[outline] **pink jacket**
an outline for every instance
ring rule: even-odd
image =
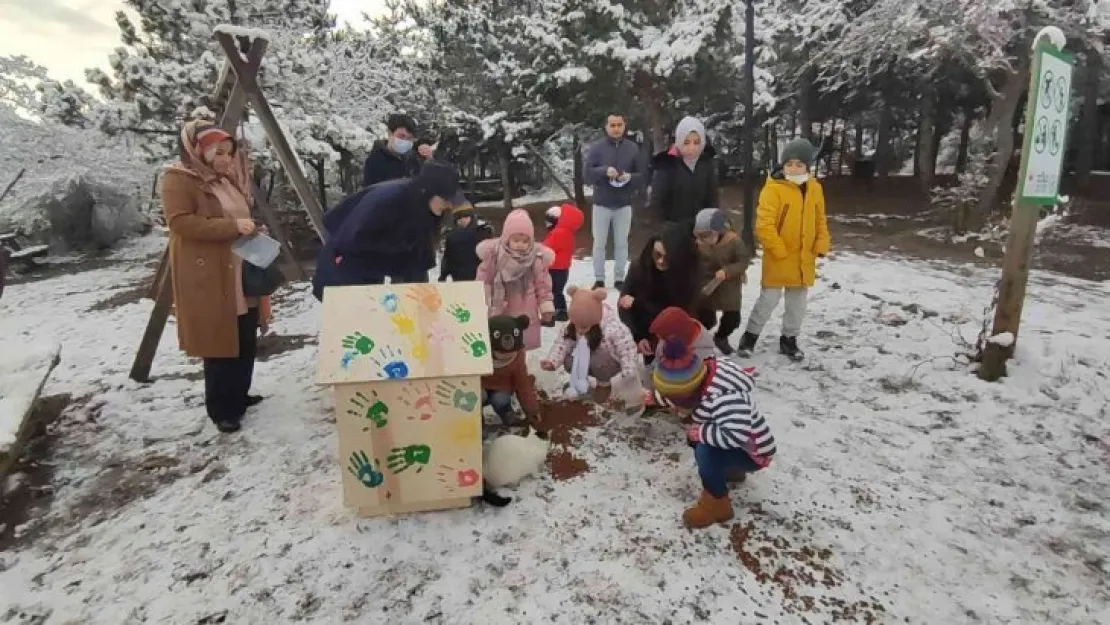
[[[537,259],[533,266],[533,273],[525,293],[510,293],[506,302],[490,302],[492,295],[492,282],[496,274],[494,255],[498,246],[502,244],[500,239],[490,239],[480,242],[476,249],[480,263],[478,267],[476,279],[484,284],[486,297],[490,316],[505,314],[514,316],[528,315],[530,322],[525,332],[525,350],[534,350],[541,346],[540,317],[541,313],[554,313],[552,281],[548,269],[554,259],[554,252],[537,242]]]
[[[630,330],[620,319],[618,313],[607,303],[603,305],[601,322],[602,340],[597,350],[604,350],[612,357],[620,363],[622,376],[627,380],[639,379],[639,355],[636,344]],[[567,339],[564,335],[560,335],[560,339],[555,342],[550,351],[547,359],[561,366],[567,354],[574,346],[574,341]]]

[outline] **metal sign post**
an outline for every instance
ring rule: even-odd
[[[1017,196],[1011,220],[991,337],[984,348],[979,377],[992,382],[1005,374],[1005,361],[1012,356],[1018,333],[1032,256],[1034,238],[1042,207],[1057,204],[1062,171],[1069,117],[1073,68],[1073,57],[1057,49],[1043,30],[1035,41],[1029,93],[1027,103]]]

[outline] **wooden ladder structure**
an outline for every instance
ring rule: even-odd
[[[216,28],[215,37],[227,57],[212,95],[212,104],[222,108],[219,126],[234,136],[245,114],[248,103],[254,110],[278,158],[321,241],[327,241],[323,222],[323,207],[309,182],[297,157],[258,84],[257,77],[268,43],[266,38],[239,34],[237,28],[222,26]],[[169,247],[168,243],[154,279],[150,294],[155,303],[130,372],[130,379],[149,383],[152,364],[173,304],[173,293],[169,262]],[[271,207],[267,204],[256,182],[253,189],[255,204],[270,232],[281,244],[283,260],[290,278],[304,280],[304,274],[293,254],[285,232]]]

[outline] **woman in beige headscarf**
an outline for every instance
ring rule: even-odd
[[[170,254],[176,317],[180,347],[189,356],[203,358],[206,408],[209,416],[222,432],[237,432],[247,408],[258,403],[263,398],[248,394],[252,379],[259,326],[267,325],[268,319],[260,317],[260,308],[268,309],[268,303],[244,296],[242,285],[242,260],[231,251],[231,245],[240,237],[255,234],[256,226],[250,215],[250,199],[244,154],[237,154],[235,138],[210,122],[199,120],[186,123],[181,132],[181,160],[164,171],[161,190],[164,211],[170,231]]]

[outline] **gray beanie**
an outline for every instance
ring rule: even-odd
[[[817,150],[806,138],[798,138],[790,141],[786,144],[782,150],[780,160],[780,164],[784,164],[791,160],[799,160],[803,162],[808,166],[812,166]]]
[[[716,208],[707,208],[699,211],[696,216],[693,232],[697,233],[714,232],[723,232],[727,230],[727,220],[725,214],[720,210]]]

